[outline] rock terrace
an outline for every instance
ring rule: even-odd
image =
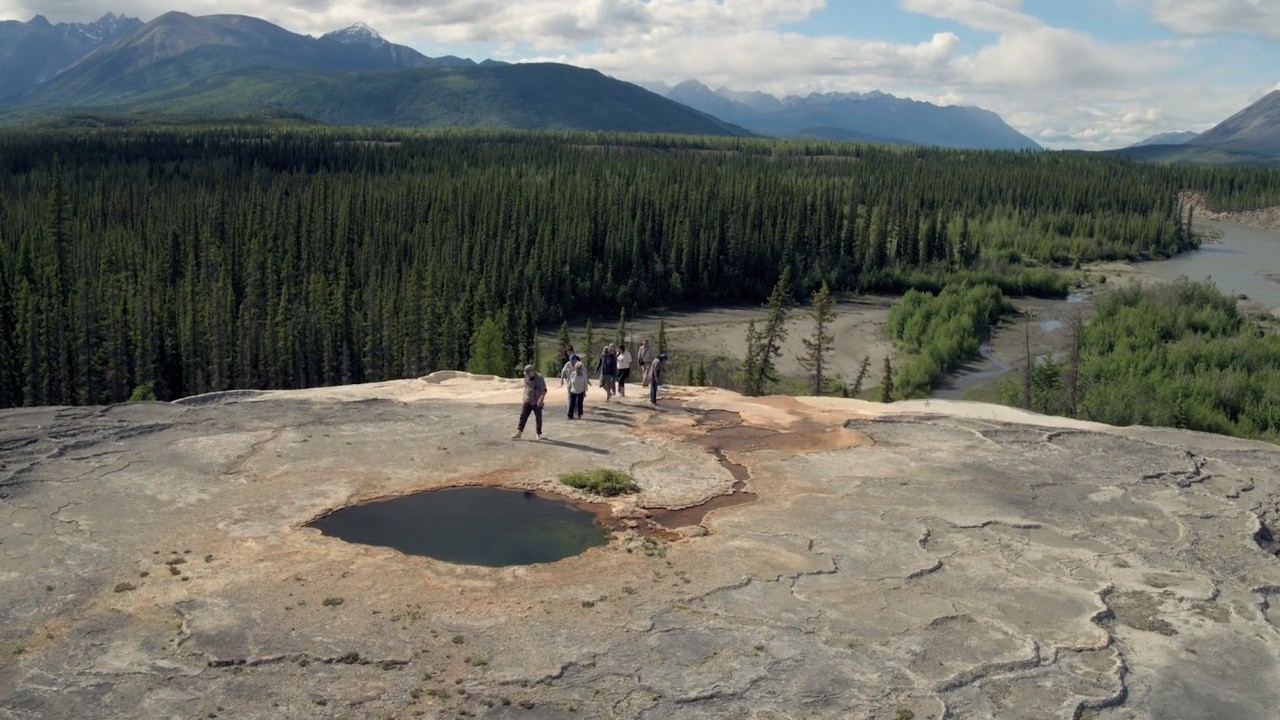
[[[1280,547],[1280,448],[1176,430],[1120,429],[974,404],[924,401],[889,406],[837,399],[745,398],[719,390],[672,388],[656,410],[637,397],[606,404],[591,391],[584,420],[566,421],[550,395],[546,441],[511,441],[519,400],[518,382],[441,372],[421,380],[303,391],[225,393],[172,403],[3,411],[0,421],[0,718],[314,717],[545,718],[1274,718],[1280,703]],[[609,502],[616,529],[611,544],[556,563],[504,568],[461,566],[325,537],[304,524],[333,509],[368,499],[449,486],[486,484],[578,495],[555,480],[562,472],[597,467],[626,470],[644,492]],[[687,508],[730,493],[738,474],[755,499],[668,515],[648,508]]]

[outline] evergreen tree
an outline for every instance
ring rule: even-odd
[[[770,385],[779,379],[776,371],[775,360],[779,355],[787,333],[786,324],[793,301],[790,285],[791,278],[790,267],[785,267],[777,281],[767,303],[767,312],[763,327],[756,336],[754,346],[749,345],[749,354],[754,356],[754,361],[751,365],[754,376],[748,379],[749,395],[763,395]]]
[[[759,355],[761,343],[761,337],[753,318],[748,323],[745,338],[746,349],[739,373],[743,394],[750,396],[757,396],[762,394],[762,388],[758,385],[760,374],[758,370],[760,359]]]
[[[508,378],[513,374],[503,339],[503,332],[498,322],[489,316],[480,325],[473,334],[470,341],[470,357],[466,368],[468,372],[480,375],[495,375]]]
[[[886,356],[884,361],[883,374],[884,375],[881,390],[880,403],[889,403],[893,402],[893,393],[894,389],[893,376],[893,371],[890,357]]]
[[[848,396],[856,396],[861,393],[863,384],[869,375],[870,359],[869,354],[863,358],[861,363],[850,392]]]
[[[595,341],[593,325],[591,319],[587,319],[584,332],[584,347],[578,354],[585,367],[590,371],[594,366],[592,360],[593,345]]]
[[[564,360],[563,353],[571,345],[568,322],[564,320],[559,329],[557,337],[557,344],[554,354],[548,358],[546,367],[547,369],[546,375],[552,378],[561,372]]]
[[[811,316],[814,322],[814,329],[812,337],[801,339],[807,352],[799,358],[800,365],[810,373],[810,390],[815,397],[825,394],[827,360],[834,343],[834,336],[828,331],[835,317],[834,302],[827,284],[825,280],[819,289],[813,294],[811,302]]]
[[[659,322],[656,339],[656,351],[659,353],[663,353],[667,351],[667,339],[665,317],[660,317]]]
[[[615,341],[615,345],[620,346],[626,343],[627,319],[626,307],[624,305],[620,310],[618,323],[616,331]]]

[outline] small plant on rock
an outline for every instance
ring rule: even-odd
[[[567,474],[561,476],[560,480],[563,484],[595,494],[605,496],[614,496],[639,492],[640,488],[628,474],[616,470],[601,468]]]

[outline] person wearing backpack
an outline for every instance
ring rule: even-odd
[[[607,344],[604,348],[597,363],[596,369],[600,375],[600,383],[606,394],[606,403],[610,400],[614,393],[616,378],[618,371],[618,356],[612,344]]]

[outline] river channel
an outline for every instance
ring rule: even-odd
[[[1140,273],[1171,281],[1183,275],[1194,280],[1212,279],[1221,291],[1233,295],[1244,295],[1249,299],[1274,309],[1280,307],[1280,233],[1226,222],[1201,221],[1202,225],[1212,228],[1220,233],[1220,238],[1203,244],[1199,250],[1179,255],[1172,259],[1138,264],[1133,267]]]
[[[1122,267],[1123,272],[1107,272],[1108,282],[1123,285],[1130,279],[1141,277],[1169,281],[1185,276],[1196,281],[1211,279],[1223,293],[1243,297],[1280,315],[1280,233],[1228,222],[1201,221],[1202,226],[1211,229],[1214,239],[1203,244],[1200,249],[1166,260],[1130,264]],[[965,366],[932,394],[938,398],[959,398],[971,389],[986,385],[1011,371],[1024,354],[1023,326],[1018,324],[997,329],[991,342],[982,346],[982,359]],[[1033,354],[1059,356],[1066,343],[1063,334],[1067,319],[1089,301],[1092,294],[1106,291],[1104,284],[1087,293],[1074,293],[1065,300],[1015,300],[1015,306],[1032,317],[1030,328]]]

